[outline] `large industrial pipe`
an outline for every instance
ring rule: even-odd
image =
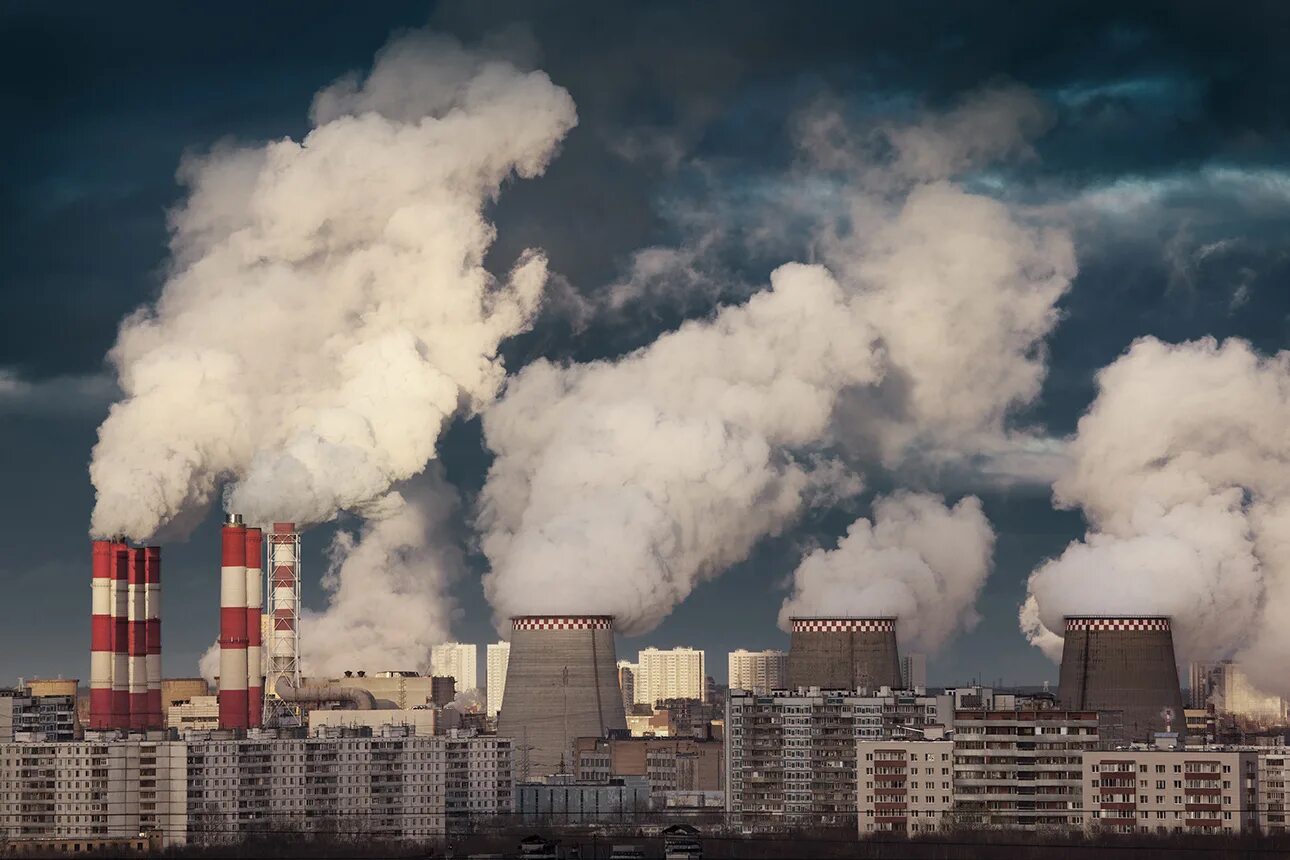
[[[246,534],[246,606],[248,681],[248,727],[258,727],[262,726],[263,708],[262,629],[261,624],[263,598],[262,533],[260,528],[247,528]]]
[[[317,704],[334,702],[349,703],[355,710],[373,710],[378,709],[377,701],[372,693],[361,688],[318,685],[295,687],[285,677],[278,680],[274,688],[277,696],[285,702],[300,703],[313,703]]]
[[[161,729],[165,727],[161,691],[162,669],[161,630],[161,547],[151,546],[144,550],[145,576],[145,613],[147,633],[147,729]]]
[[[129,549],[124,542],[114,542],[112,546],[113,584],[113,640],[112,703],[111,727],[115,729],[128,730],[130,721],[129,692],[128,605]]]
[[[95,540],[92,544],[92,595],[90,691],[90,705],[89,726],[91,730],[112,729],[112,698],[114,599],[113,560],[113,546],[109,540]]]
[[[147,708],[148,704],[146,596],[145,563],[145,549],[132,547],[128,551],[127,612],[127,627],[129,715],[129,729],[133,731],[145,731],[148,726]]]
[[[244,729],[248,728],[246,572],[246,529],[239,514],[230,514],[222,530],[221,603],[220,622],[220,672],[218,702],[218,721],[220,729]]]

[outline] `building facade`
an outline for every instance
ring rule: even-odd
[[[704,651],[686,647],[663,650],[650,647],[639,652],[635,680],[635,703],[653,705],[658,701],[665,699],[697,699],[703,701],[707,699],[705,656]]]
[[[166,727],[184,734],[190,731],[212,731],[218,728],[218,700],[216,696],[194,696],[187,700],[173,703],[165,709]]]
[[[904,688],[908,690],[925,689],[927,685],[927,659],[925,654],[917,653],[907,653],[901,659],[902,680]]]
[[[545,783],[523,783],[517,786],[517,812],[519,820],[527,824],[553,824],[630,823],[640,814],[650,809],[650,788],[644,777],[624,777],[594,782],[582,782],[566,775],[549,777]]]
[[[857,823],[860,836],[884,831],[908,833],[931,832],[947,827],[953,823],[954,788],[953,783],[953,743],[949,739],[861,740],[857,744]]]
[[[1164,750],[1142,749],[1085,752],[1083,767],[1085,826],[1089,831],[1160,833],[1233,833],[1253,831],[1260,824],[1259,780],[1261,759],[1257,752],[1196,749]]]
[[[953,720],[955,824],[970,828],[1047,829],[1075,829],[1083,824],[1082,804],[1083,796],[1082,768],[1085,754],[1099,747],[1099,725],[1097,712],[1048,709],[1026,710],[997,710],[975,709],[955,711]]]
[[[486,712],[489,717],[495,717],[501,708],[505,687],[510,648],[510,643],[506,641],[500,641],[488,645],[486,651]]]
[[[721,742],[689,738],[578,738],[575,745],[575,778],[585,782],[604,781],[617,777],[644,777],[649,784],[652,798],[657,799],[663,792],[718,792],[724,790],[724,746]]]
[[[11,742],[15,740],[50,741],[70,741],[75,738],[78,731],[77,702],[75,693],[60,693],[36,696],[28,686],[8,689],[0,689],[0,742]]]
[[[893,694],[873,697],[806,689],[790,695],[757,696],[744,692],[732,692],[728,698],[725,719],[727,811],[746,819],[787,817],[829,824],[854,824],[857,814],[857,743],[897,737],[918,737],[930,726],[939,726],[942,709],[948,716],[951,700]]]
[[[450,676],[455,679],[457,692],[462,692],[477,689],[477,650],[475,644],[451,642],[433,646],[431,652],[431,675]]]
[[[733,689],[740,689],[752,692],[758,695],[768,695],[774,690],[784,690],[787,686],[787,667],[788,659],[785,651],[767,650],[754,652],[743,649],[739,649],[728,654],[728,688]]]
[[[624,709],[625,713],[630,713],[635,702],[636,677],[639,671],[638,664],[623,660],[619,660],[616,664],[620,690],[622,695]]]
[[[1286,833],[1290,825],[1290,761],[1290,750],[1282,749],[1258,754],[1256,807],[1259,814],[1259,827],[1261,832],[1272,834]]]

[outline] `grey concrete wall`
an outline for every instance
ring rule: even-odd
[[[1060,702],[1067,708],[1082,710],[1120,711],[1125,739],[1149,741],[1154,732],[1164,731],[1165,725],[1160,712],[1167,707],[1174,711],[1173,731],[1185,731],[1185,720],[1171,633],[1167,631],[1068,630],[1065,636],[1058,694]]]
[[[789,654],[788,683],[791,688],[817,686],[822,688],[854,690],[865,689],[875,691],[884,685],[898,690],[902,685],[895,632],[845,631],[824,632],[793,632]]]
[[[626,730],[626,721],[617,678],[616,659],[612,629],[577,629],[573,630],[513,630],[503,705],[498,717],[498,735],[514,738],[517,779],[535,778],[559,771],[562,754],[569,774],[575,769],[570,758],[574,737],[604,737],[610,729]],[[528,774],[524,772],[525,746],[528,754]]]

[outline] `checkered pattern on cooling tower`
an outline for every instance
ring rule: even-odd
[[[895,626],[895,618],[848,619],[792,619],[792,632],[894,632]]]
[[[540,630],[582,630],[586,629],[597,630],[606,630],[611,629],[612,618],[605,616],[525,616],[513,618],[513,630],[517,631]]]
[[[1149,631],[1170,632],[1170,619],[1161,617],[1133,618],[1066,618],[1066,631]]]

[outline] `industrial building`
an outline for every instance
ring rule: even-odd
[[[634,678],[634,703],[653,706],[662,699],[686,699],[707,700],[705,657],[704,651],[686,647],[680,647],[666,650],[650,647],[639,651]]]
[[[1159,616],[1071,616],[1066,618],[1058,698],[1064,707],[1077,711],[1117,711],[1125,740],[1151,743],[1155,733],[1183,729],[1185,717],[1175,658],[1170,619]]]
[[[790,689],[815,687],[824,690],[859,691],[877,693],[883,688],[894,690],[902,688],[901,668],[896,640],[896,618],[792,618],[791,623],[791,639],[788,670],[788,685]]]
[[[568,775],[556,775],[541,783],[524,783],[517,786],[517,814],[520,821],[527,824],[569,825],[632,823],[639,814],[650,810],[650,789],[644,777],[628,777],[612,778],[607,781],[581,782]]]
[[[688,738],[580,738],[576,740],[574,776],[577,780],[587,782],[605,781],[617,777],[643,777],[647,780],[654,800],[666,792],[724,792],[724,744],[719,741]]]
[[[371,673],[361,670],[351,670],[338,677],[304,677],[301,682],[302,687],[333,689],[349,688],[364,691],[370,694],[374,700],[373,707],[380,709],[411,709],[432,703],[445,704],[452,701],[452,695],[448,696],[446,701],[439,701],[436,695],[434,678],[406,670],[390,670]]]
[[[728,654],[728,689],[741,689],[760,695],[768,695],[774,690],[787,689],[787,677],[788,661],[786,652],[774,650],[752,651],[739,649]]]
[[[746,819],[786,817],[823,824],[853,824],[857,814],[857,741],[921,736],[928,726],[940,726],[942,714],[948,715],[952,706],[950,698],[892,694],[875,696],[813,689],[761,697],[745,692],[732,692],[727,699],[725,727],[727,811]]]
[[[396,726],[406,728],[411,735],[433,735],[440,732],[439,712],[432,706],[423,706],[414,709],[374,710],[340,709],[311,709],[308,714],[308,727],[312,735],[324,727],[355,729],[364,727],[376,731],[385,726]]]
[[[166,727],[183,735],[191,731],[212,731],[219,728],[219,714],[218,697],[210,695],[194,696],[185,701],[173,703],[166,711]]]
[[[501,708],[505,686],[510,650],[510,643],[504,640],[488,645],[486,651],[486,714],[490,717],[495,717]]]
[[[1087,751],[1083,759],[1083,805],[1087,812],[1085,826],[1090,832],[1101,831],[1129,833],[1232,833],[1253,831],[1260,824],[1259,754],[1253,751],[1197,750],[1161,750],[1144,748],[1108,751]]]
[[[458,692],[466,692],[478,688],[477,677],[477,650],[475,644],[451,642],[433,646],[431,650],[431,675],[453,677]]]
[[[1100,741],[1097,712],[1048,709],[1025,710],[992,708],[955,711],[953,719],[955,818],[957,825],[976,828],[1037,829],[1075,829],[1083,823],[1081,768],[1084,754],[1097,749]]]
[[[506,690],[497,725],[498,735],[513,738],[517,752],[517,775],[523,781],[571,769],[574,740],[580,737],[608,737],[610,732],[627,730],[617,678],[612,618],[605,616],[518,616],[512,619],[511,647]]]
[[[947,828],[953,824],[954,793],[953,770],[953,742],[944,738],[941,731],[926,733],[931,738],[871,740],[857,741],[857,813],[858,833],[863,836],[876,832],[925,833]]]

